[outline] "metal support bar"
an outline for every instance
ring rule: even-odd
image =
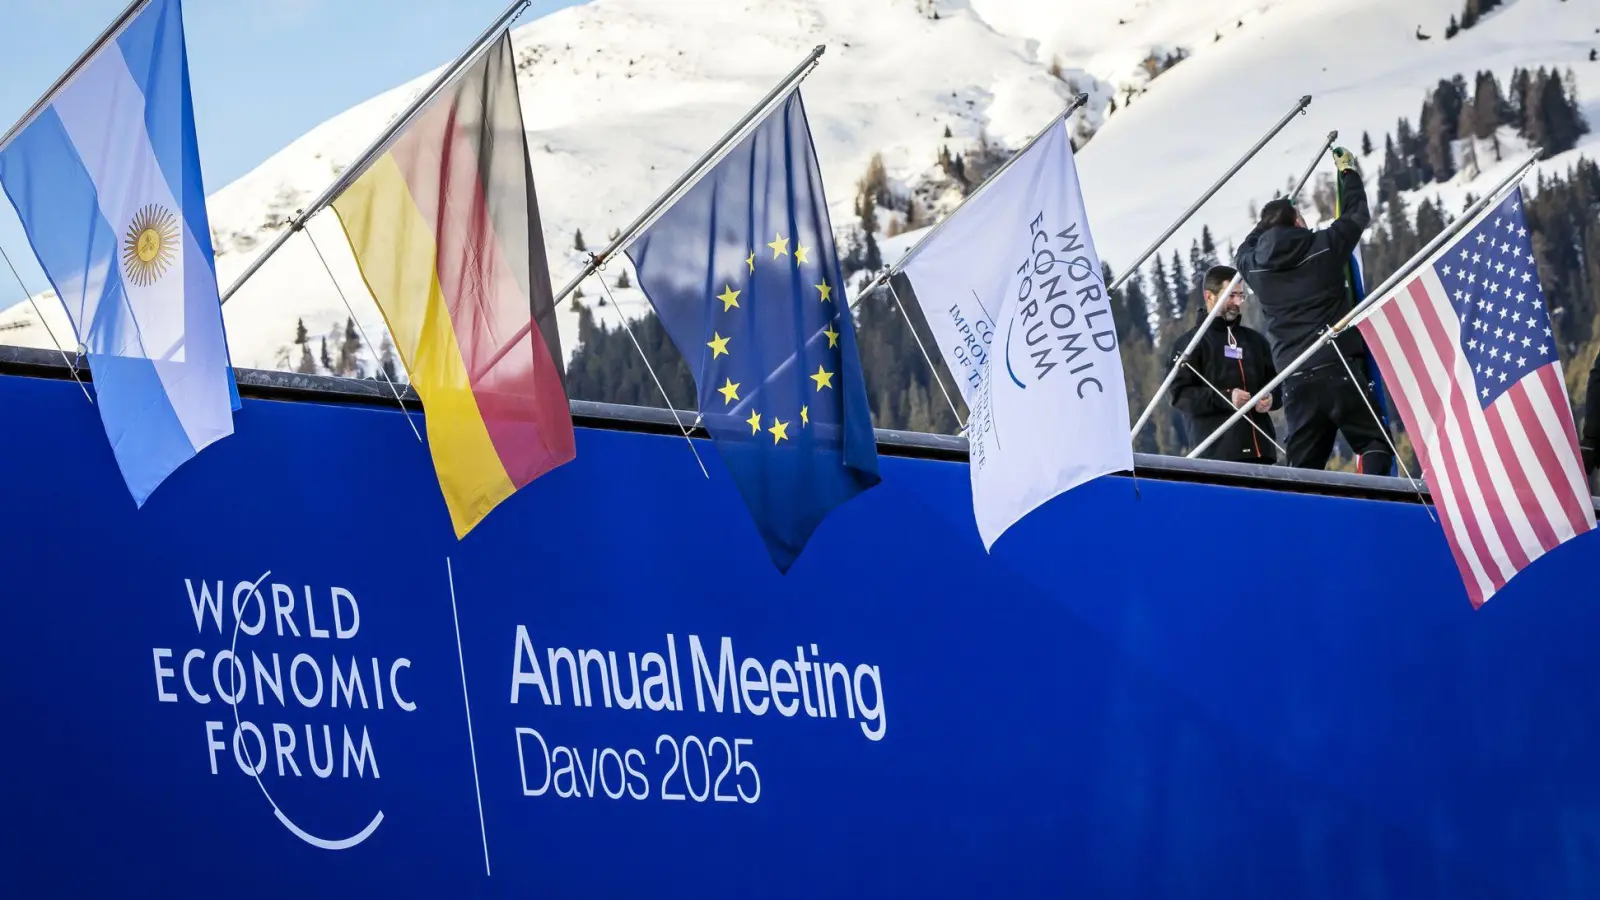
[[[1152,416],[1159,403],[1166,395],[1182,367],[1186,365],[1197,347],[1217,317],[1225,299],[1242,280],[1242,275],[1236,272],[1217,301],[1213,305],[1191,339],[1173,363],[1166,376],[1132,428],[1129,438],[1136,438]]]
[[[1218,191],[1298,114],[1304,114],[1312,99],[1310,94],[1301,97],[1294,107],[1281,119],[1227,171],[1209,188],[1161,235],[1109,286],[1108,291],[1114,292],[1122,286],[1128,278],[1174,234]]]
[[[296,214],[274,240],[219,297],[223,304],[276,253],[295,232],[303,229],[308,221],[328,205],[365,172],[375,159],[387,150],[400,131],[412,122],[420,110],[463,71],[475,62],[505,27],[524,11],[532,0],[514,0],[497,19],[488,27],[412,101],[348,167],[307,207]]]
[[[1338,137],[1338,130],[1332,130],[1328,134],[1324,142],[1316,153],[1288,199],[1293,203],[1302,192],[1321,159],[1323,153],[1329,150]]]
[[[972,191],[947,215],[924,233],[922,237],[893,264],[881,272],[862,289],[856,292],[856,296],[865,297],[902,270],[907,263],[918,253],[927,242],[969,202],[981,194],[987,186],[993,182],[1049,132],[1088,101],[1088,93],[1079,93],[1068,106],[1028,140],[1022,147],[986,178]]]
[[[4,150],[16,136],[32,122],[53,99],[55,95],[72,81],[87,63],[106,44],[117,37],[135,16],[148,4],[151,0],[133,0],[113,21],[52,84],[44,93],[0,138],[0,151]]]
[[[818,45],[756,104],[632,222],[599,253],[591,254],[589,263],[552,299],[557,305],[612,256],[625,248],[654,220],[656,216],[702,176],[705,169],[716,161],[733,142],[778,98],[787,94],[809,71],[826,50],[825,45]]]
[[[1402,279],[1410,275],[1444,244],[1476,221],[1479,215],[1502,196],[1507,187],[1517,184],[1540,159],[1543,151],[1539,148],[1531,148],[1530,158],[1517,167],[1513,172],[1417,253],[1351,311],[1327,330],[1242,407],[1188,454],[1188,458],[1194,458],[1210,446],[1242,417],[1246,411],[1304,365],[1316,352],[1375,308]]]

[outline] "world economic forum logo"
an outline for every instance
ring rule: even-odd
[[[212,776],[225,777],[233,770],[253,780],[281,826],[308,844],[326,850],[345,850],[359,845],[375,833],[386,817],[379,803],[381,735],[396,718],[414,712],[410,658],[379,655],[362,633],[362,606],[355,592],[342,586],[269,583],[270,570],[251,582],[184,578],[184,586],[195,629],[194,646],[153,648],[158,702],[194,705],[202,714],[204,761]]]

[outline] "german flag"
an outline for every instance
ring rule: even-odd
[[[385,152],[333,203],[365,280],[382,313],[414,387],[423,400],[431,455],[457,536],[462,537],[508,495],[575,456],[574,431],[564,387],[554,306],[518,94],[510,36],[506,35],[424,107]]]

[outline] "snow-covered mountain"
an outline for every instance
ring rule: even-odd
[[[1101,256],[1120,269],[1303,93],[1314,103],[1193,221],[1209,224],[1223,242],[1247,229],[1246,211],[1300,172],[1330,128],[1353,148],[1365,129],[1379,142],[1400,116],[1414,117],[1427,89],[1439,79],[1490,68],[1504,80],[1515,65],[1573,67],[1590,121],[1600,124],[1600,65],[1587,59],[1600,43],[1600,2],[1514,0],[1448,42],[1442,33],[1459,0],[825,0],[596,0],[520,26],[513,33],[533,166],[557,288],[582,266],[572,236],[580,228],[592,250],[630,220],[816,43],[829,49],[803,89],[837,231],[851,225],[854,185],[877,153],[898,187],[927,179],[941,145],[960,152],[984,137],[1014,147],[1061,109],[1075,88],[1092,94],[1083,128],[1098,128],[1079,164]],[[317,127],[209,199],[220,279],[227,286],[297,210],[319,192],[431,78],[431,73],[369,100]],[[306,238],[297,236],[224,309],[236,365],[269,368],[283,365],[299,318],[316,335],[345,320],[344,306]],[[309,228],[374,342],[382,327],[332,215],[323,214]],[[49,346],[25,303],[0,315],[5,342]],[[1153,80],[1143,63],[1181,50],[1190,56]],[[623,309],[637,315],[643,298],[632,289],[615,292]],[[573,347],[575,316],[562,309],[564,346]],[[66,322],[54,302],[43,304],[61,334]],[[1594,134],[1575,153],[1598,155]],[[601,293],[591,281],[583,290],[590,303]],[[1465,193],[1465,183],[1426,190]]]

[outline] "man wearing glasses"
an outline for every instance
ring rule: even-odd
[[[1345,284],[1346,263],[1371,219],[1361,175],[1354,156],[1342,147],[1332,151],[1338,172],[1341,215],[1326,228],[1312,232],[1288,198],[1275,199],[1263,207],[1260,222],[1240,246],[1235,262],[1261,305],[1276,364],[1284,368],[1354,306]],[[1286,448],[1289,466],[1324,469],[1340,433],[1358,456],[1358,471],[1386,475],[1392,462],[1386,435],[1369,405],[1373,397],[1365,344],[1357,328],[1350,328],[1315,354],[1285,382],[1284,413],[1289,432]]]
[[[1210,434],[1277,374],[1266,337],[1240,323],[1241,309],[1246,297],[1244,284],[1234,282],[1235,268],[1215,265],[1206,272],[1203,283],[1205,311],[1200,314],[1201,323],[1214,305],[1223,304],[1191,356],[1181,367],[1171,386],[1171,403],[1187,417],[1197,438]],[[1270,464],[1277,460],[1275,429],[1269,413],[1281,403],[1281,389],[1273,392],[1202,453],[1202,458]],[[1176,339],[1174,350],[1180,352],[1193,339],[1195,328]],[[1232,283],[1233,291],[1225,297],[1218,296]]]

